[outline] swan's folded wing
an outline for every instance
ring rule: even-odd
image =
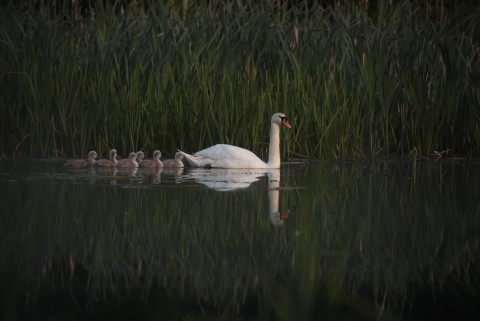
[[[200,151],[194,154],[195,156],[199,156],[214,160],[218,160],[231,159],[247,161],[256,160],[260,159],[252,152],[246,149],[239,147],[231,145],[223,144],[218,144]]]

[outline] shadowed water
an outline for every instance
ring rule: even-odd
[[[385,319],[471,319],[478,314],[479,287],[480,191],[480,167],[478,163],[445,161],[412,163],[405,162],[284,164],[280,170],[134,169],[71,169],[63,167],[60,160],[3,160],[0,164],[0,286],[2,319],[58,319],[66,315],[73,319],[91,318],[104,319],[219,319],[294,320]]]

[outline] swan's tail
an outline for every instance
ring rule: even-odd
[[[193,167],[200,167],[195,163],[197,163],[194,156],[186,153],[178,149],[177,150],[179,154],[180,152],[182,156],[183,154],[184,159],[186,159],[189,165]]]
[[[209,167],[213,161],[200,156],[194,155],[189,154],[177,149],[179,153],[181,153],[187,161],[188,163],[191,167]]]

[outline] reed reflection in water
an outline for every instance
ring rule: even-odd
[[[287,320],[317,319],[348,312],[357,317],[394,319],[405,318],[420,305],[444,312],[435,302],[445,297],[461,310],[471,299],[478,299],[479,261],[479,187],[470,183],[480,177],[478,167],[470,164],[430,163],[413,165],[408,163],[345,164],[325,164],[302,166],[284,166],[279,172],[222,172],[186,169],[181,172],[146,173],[139,170],[133,177],[128,173],[68,170],[50,165],[38,168],[7,166],[3,162],[1,175],[0,262],[3,287],[32,307],[42,298],[56,299],[53,293],[61,293],[76,300],[87,311],[89,304],[114,300],[126,301],[141,298],[150,306],[163,306],[171,300],[170,308],[185,317],[185,302],[195,307],[193,314],[210,313],[228,319],[251,312],[263,320],[275,315]],[[286,222],[276,217],[287,209],[292,213]],[[158,315],[166,312],[159,308]]]

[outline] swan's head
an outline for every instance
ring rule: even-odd
[[[137,156],[137,153],[133,152],[129,153],[129,159],[132,160],[136,160]]]
[[[161,157],[161,152],[159,150],[155,150],[153,154],[153,158],[156,159],[160,159]]]
[[[143,160],[145,155],[144,156],[144,152],[140,151],[139,150],[136,154],[137,161],[141,161]]]
[[[271,122],[276,124],[280,126],[283,125],[289,128],[291,128],[291,126],[288,121],[287,117],[282,113],[275,113],[272,117]]]
[[[90,151],[88,154],[87,158],[90,159],[96,159],[97,157],[97,153],[94,151]]]
[[[117,154],[117,151],[115,149],[111,149],[113,150],[110,150],[110,159],[112,159],[116,158]]]

